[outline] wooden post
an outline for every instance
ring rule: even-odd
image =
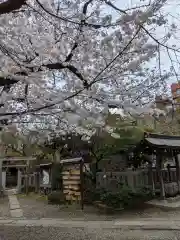
[[[17,187],[18,193],[20,193],[22,188],[21,183],[22,182],[21,173],[20,169],[18,169],[18,176]]]
[[[152,186],[152,191],[154,197],[155,195],[155,186],[153,174],[152,163],[151,161],[149,164],[150,181]]]
[[[25,180],[26,184],[26,195],[28,195],[29,191],[29,173],[28,175],[29,169],[29,159],[27,162],[26,169],[26,173],[25,178],[26,176],[26,182]]]
[[[176,180],[178,188],[178,193],[180,193],[180,168],[179,164],[178,155],[174,155],[176,167]]]
[[[0,194],[2,197],[4,190],[3,192],[2,179],[2,166],[3,160],[0,159]]]
[[[50,168],[50,174],[49,172],[50,180],[49,178],[50,182],[49,183],[51,187],[50,190],[50,192],[52,192],[53,182],[53,173],[52,169],[53,167],[53,163]]]
[[[171,177],[170,164],[167,165],[168,177],[168,181],[170,184],[171,180]]]
[[[157,170],[159,178],[160,186],[160,195],[161,199],[165,199],[165,190],[163,178],[162,171],[162,164],[163,160],[161,155],[160,154],[161,153],[157,153],[160,155],[157,156],[157,164],[156,162],[157,166]]]
[[[84,165],[83,158],[80,162],[80,186],[81,190],[80,188],[81,194],[81,208],[83,211],[84,207],[84,178],[83,167]]]
[[[38,193],[38,173],[36,172],[35,171],[34,176],[35,189],[35,193]]]
[[[2,186],[4,190],[6,187],[6,171],[3,171],[2,174]]]

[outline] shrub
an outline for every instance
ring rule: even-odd
[[[51,204],[64,204],[65,202],[65,197],[62,191],[54,191],[49,194],[48,195],[48,203]]]
[[[93,192],[93,201],[100,201],[102,196],[108,192],[103,188],[98,188],[94,191]]]
[[[141,206],[141,204],[153,198],[151,197],[153,196],[151,190],[148,188],[140,188],[135,191],[131,188],[125,185],[121,185],[120,189],[119,191],[115,193],[115,192],[106,191],[103,189],[99,190],[97,195],[97,192],[96,195],[97,200],[99,200],[106,205],[113,208],[124,208],[124,209],[128,208],[132,208],[137,206]]]

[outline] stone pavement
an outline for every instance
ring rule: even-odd
[[[9,201],[7,196],[3,196],[5,197],[1,197],[0,200],[0,217],[4,218],[8,218],[11,217],[9,207]]]
[[[16,218],[23,217],[23,212],[21,208],[20,209],[20,205],[16,195],[11,193],[8,193],[9,204],[11,217]]]

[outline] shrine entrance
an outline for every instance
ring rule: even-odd
[[[15,167],[9,167],[11,168],[7,168],[6,173],[6,188],[13,188],[17,186],[18,178],[18,169]]]
[[[0,158],[0,159],[2,166],[1,170],[2,178],[2,185],[3,189],[10,188],[17,188],[18,190],[18,186],[21,185],[21,174],[23,173],[28,174],[28,170],[30,165],[30,161],[35,160],[37,159],[33,157],[6,157],[4,158]]]
[[[134,151],[135,156],[144,156],[144,160],[149,163],[150,180],[153,192],[155,193],[155,182],[153,176],[153,163],[154,165],[153,158],[155,157],[156,161],[155,162],[155,166],[157,173],[157,177],[159,185],[161,199],[165,199],[166,196],[171,195],[180,195],[180,163],[179,159],[180,149],[180,136],[172,136],[150,133],[144,133],[144,137],[142,141],[137,145]],[[171,175],[167,177],[168,181],[165,182],[165,181],[163,177],[163,172],[165,168],[164,163],[168,160],[166,159],[170,160],[175,163],[174,169],[175,171],[175,178],[171,179]],[[170,167],[166,166],[167,170],[169,171]]]

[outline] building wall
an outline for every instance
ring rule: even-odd
[[[173,83],[171,86],[171,91],[173,99],[173,101],[175,104],[180,104],[180,83]],[[178,107],[178,110],[180,106],[178,106],[176,105],[176,110]]]

